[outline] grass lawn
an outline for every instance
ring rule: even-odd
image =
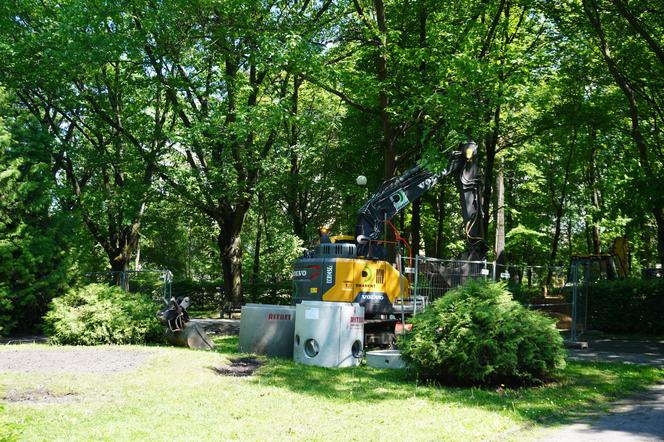
[[[0,401],[0,440],[286,440],[529,440],[542,428],[562,423],[576,415],[603,409],[610,400],[632,393],[664,378],[664,370],[641,366],[598,363],[570,363],[563,373],[559,383],[528,389],[506,390],[454,388],[425,385],[406,379],[402,370],[384,371],[364,367],[352,369],[328,369],[300,366],[288,360],[271,359],[253,376],[244,378],[221,376],[213,368],[225,366],[236,355],[237,337],[217,338],[218,350],[212,352],[160,347],[148,347],[152,354],[137,370],[108,374],[0,373],[0,398],[7,397],[8,392],[47,390],[60,399],[48,403]],[[25,346],[22,348],[58,351],[59,347]],[[0,348],[0,358],[9,347]],[[133,350],[147,347],[126,347]]]

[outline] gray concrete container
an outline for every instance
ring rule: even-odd
[[[401,357],[401,350],[374,350],[366,352],[366,365],[375,368],[405,368],[406,364]]]
[[[293,357],[295,361],[302,364],[326,367],[347,367],[360,365],[363,357],[364,322],[364,308],[358,304],[350,303],[315,301],[304,301],[296,306],[295,334],[293,341]]]
[[[239,348],[241,352],[289,358],[293,357],[293,342],[295,319],[295,306],[260,304],[246,304],[241,310],[239,341]]]

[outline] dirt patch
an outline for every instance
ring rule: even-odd
[[[70,392],[64,393],[57,393],[50,391],[42,387],[26,390],[11,390],[0,398],[0,400],[13,403],[32,404],[54,404],[71,402],[75,401],[79,398],[78,394]]]
[[[264,365],[264,362],[255,358],[249,357],[244,357],[240,358],[232,359],[230,365],[213,368],[216,373],[220,375],[236,377],[244,377],[253,375],[258,369]]]
[[[115,373],[133,370],[141,366],[153,352],[146,350],[140,351],[117,348],[95,347],[77,348],[73,349],[56,347],[45,349],[27,349],[16,347],[12,349],[0,351],[0,372],[27,373],[39,372],[54,373]]]

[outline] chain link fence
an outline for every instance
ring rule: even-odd
[[[396,311],[404,310],[415,313],[425,310],[428,304],[471,279],[487,279],[497,281],[505,281],[516,300],[528,307],[542,312],[556,319],[558,329],[567,337],[574,341],[585,331],[587,323],[587,285],[584,280],[578,276],[580,270],[571,270],[569,276],[565,268],[558,266],[498,265],[494,262],[484,261],[444,260],[419,256],[414,258],[402,258],[401,267],[410,280],[411,284],[410,296],[404,295],[403,307],[399,301],[395,305]]]

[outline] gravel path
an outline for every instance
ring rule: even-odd
[[[59,347],[45,349],[25,348],[14,347],[8,350],[0,350],[0,373],[6,373],[10,372],[19,373],[45,372],[52,373],[117,373],[132,370],[140,367],[153,352],[149,350],[129,350],[125,348],[91,347],[84,347],[72,349],[66,349]]]

